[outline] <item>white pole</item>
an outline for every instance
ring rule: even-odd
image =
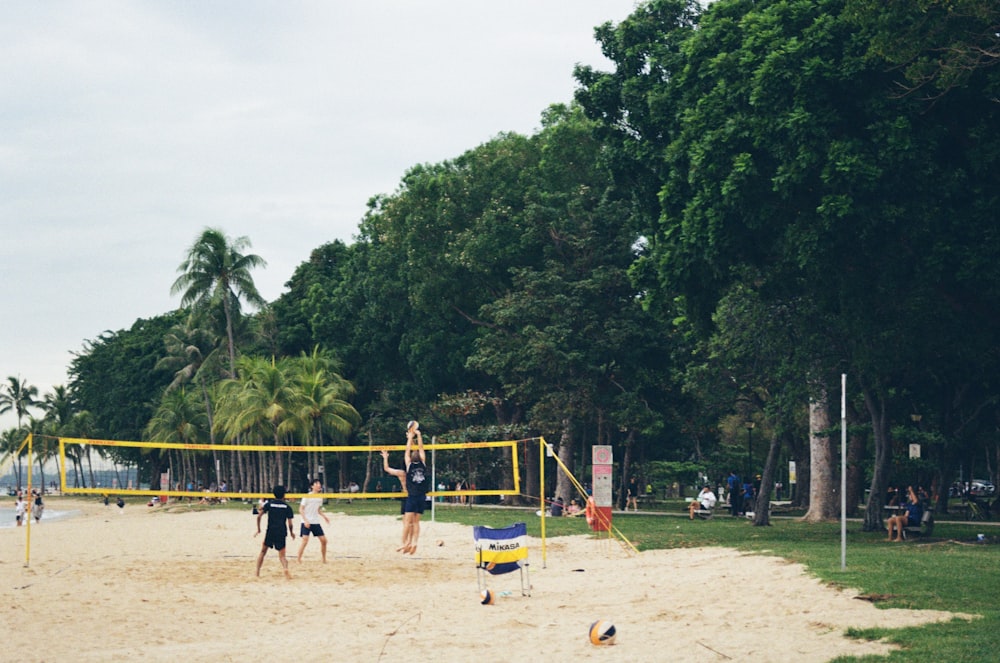
[[[841,566],[842,570],[846,570],[846,549],[847,497],[846,493],[847,447],[846,404],[846,374],[842,374],[841,387],[842,387],[841,410]]]
[[[432,490],[436,490],[436,483],[435,479],[436,473],[436,449],[432,446],[432,451],[431,484],[430,486]],[[432,498],[431,502],[432,506],[431,511],[431,523],[435,522],[436,518],[436,499]],[[436,445],[436,436],[432,436],[431,440],[433,445]]]

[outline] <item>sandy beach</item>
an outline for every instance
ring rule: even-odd
[[[301,564],[291,561],[292,580],[284,578],[275,551],[268,552],[259,579],[253,573],[261,538],[254,538],[255,518],[248,510],[126,507],[123,512],[94,500],[60,501],[58,509],[78,511],[71,517],[41,523],[31,529],[30,565],[25,566],[25,531],[17,528],[0,528],[0,592],[7,614],[2,659],[22,662],[185,661],[237,662],[324,659],[365,662],[490,660],[605,661],[826,661],[836,656],[886,653],[889,645],[845,638],[847,627],[896,627],[950,619],[949,613],[881,609],[809,577],[801,566],[780,559],[711,548],[629,553],[618,544],[584,535],[549,539],[544,568],[538,539],[530,539],[532,596],[521,597],[517,573],[494,577],[489,584],[500,597],[494,606],[479,605],[471,528],[447,523],[423,523],[420,548],[412,558],[396,553],[402,527],[397,517],[347,517],[328,504],[328,563],[321,564],[319,542],[310,541]],[[611,619],[619,633],[612,647],[594,647],[586,638],[589,625],[598,618]],[[744,606],[765,601],[765,614],[757,616]],[[750,599],[735,602],[733,587]],[[298,538],[288,548],[293,559],[298,549]]]

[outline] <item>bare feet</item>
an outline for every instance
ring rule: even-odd
[[[285,568],[284,573],[286,579],[290,580],[293,578],[292,577],[289,570]]]

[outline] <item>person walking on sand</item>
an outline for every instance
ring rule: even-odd
[[[268,513],[268,522],[264,540],[256,564],[256,575],[260,577],[260,570],[268,548],[273,548],[277,550],[286,578],[291,579],[288,563],[285,552],[286,546],[286,528],[294,541],[294,514],[291,506],[286,503],[284,499],[286,492],[284,486],[276,485],[273,489],[274,499],[265,500],[257,516],[257,530],[255,537],[261,533],[260,523],[264,514]]]
[[[314,536],[320,541],[322,562],[326,564],[327,540],[323,528],[319,523],[320,516],[329,526],[330,520],[322,510],[323,498],[314,496],[302,498],[300,504],[300,513],[302,520],[300,531],[300,545],[297,557],[297,562],[301,562],[304,551],[309,541],[310,534]],[[318,495],[321,491],[321,480],[317,478],[311,482],[310,495]]]
[[[44,509],[44,504],[41,492],[37,492],[35,495],[33,510],[33,515],[36,523],[40,523]]]
[[[22,525],[26,518],[27,505],[22,495],[19,493],[16,500],[15,507],[16,523],[19,528]]]

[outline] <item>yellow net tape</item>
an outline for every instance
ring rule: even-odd
[[[117,495],[181,497],[246,498],[270,498],[272,493],[228,491],[224,493],[192,490],[171,490],[97,487],[79,488],[68,486],[66,472],[66,447],[70,445],[167,450],[248,452],[328,453],[398,451],[405,451],[406,444],[382,445],[310,445],[196,444],[108,440],[61,437],[59,443],[61,491],[65,494],[91,495],[113,493]],[[428,456],[437,451],[462,449],[511,448],[513,489],[458,490],[431,491],[427,494],[432,497],[465,495],[470,496],[491,496],[516,495],[520,493],[520,478],[517,449],[518,440],[431,444],[423,446]],[[403,491],[385,492],[341,492],[318,493],[314,496],[339,499],[401,498],[406,496]],[[289,493],[285,496],[290,499],[305,497],[307,493]]]

